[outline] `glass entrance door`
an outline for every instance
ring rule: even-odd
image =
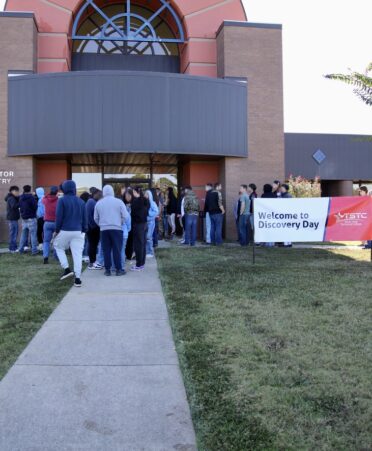
[[[151,179],[137,178],[104,178],[104,184],[108,184],[112,185],[116,196],[121,197],[124,188],[131,187],[141,187],[144,191],[150,189],[151,185]]]

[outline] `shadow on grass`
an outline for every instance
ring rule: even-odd
[[[371,413],[370,386],[370,364],[366,344],[370,338],[370,295],[372,287],[372,265],[366,252],[359,250],[287,249],[257,249],[256,264],[252,265],[251,250],[232,247],[184,249],[174,248],[157,251],[160,271],[199,444],[200,450],[321,449],[368,449],[371,438],[368,425]]]

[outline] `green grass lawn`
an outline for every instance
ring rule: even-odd
[[[42,265],[42,256],[33,257],[28,255],[20,255],[0,254],[0,380],[50,314],[71,286],[71,279],[63,282],[58,281],[61,271],[59,264]]]
[[[371,349],[372,265],[369,252],[360,250],[258,249],[256,266],[251,264],[251,249],[230,248],[173,248],[157,250],[159,266],[200,450],[369,450],[372,444]]]

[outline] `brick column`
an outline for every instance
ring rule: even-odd
[[[34,171],[33,170],[33,157],[7,157],[7,150],[8,118],[8,71],[36,71],[37,43],[37,30],[33,15],[32,13],[0,13],[0,27],[1,31],[0,40],[0,200],[1,204],[0,213],[0,241],[7,241],[6,206],[4,200],[10,186],[15,184],[21,187],[26,184],[33,184]]]
[[[280,25],[255,24],[247,22],[224,22],[217,35],[217,65],[219,77],[227,77],[248,78],[248,158],[226,158],[221,176],[225,186],[227,213],[227,237],[232,239],[236,236],[234,220],[232,214],[233,204],[237,197],[238,188],[241,183],[255,183],[261,196],[263,183],[272,183],[274,179],[284,180],[284,140],[283,105],[282,48],[282,33]]]

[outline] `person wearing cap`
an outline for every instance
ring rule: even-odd
[[[57,204],[58,198],[58,186],[51,186],[49,194],[48,194],[42,198],[42,202],[44,209],[43,239],[43,254],[44,264],[48,264],[49,255],[50,251],[50,246],[53,235],[55,231],[56,211]],[[57,258],[55,252],[55,257]]]

